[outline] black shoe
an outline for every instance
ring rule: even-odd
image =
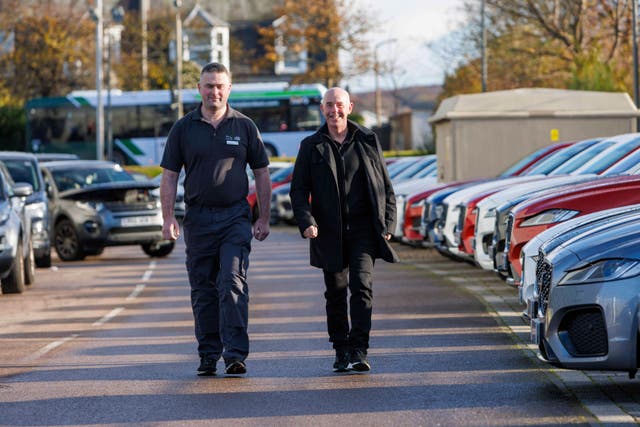
[[[333,365],[333,372],[347,372],[349,367],[349,353],[346,351],[336,350],[336,356],[335,361]]]
[[[355,371],[362,372],[370,371],[371,367],[369,363],[366,358],[366,351],[360,350],[354,350],[351,354],[349,368]]]
[[[225,374],[230,375],[239,375],[246,374],[247,370],[246,369],[246,365],[241,361],[231,361],[226,364]]]
[[[197,370],[197,376],[212,376],[216,374],[216,360],[209,358],[205,356],[201,358],[200,365]]]

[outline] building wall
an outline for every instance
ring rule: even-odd
[[[636,131],[635,118],[604,116],[596,117],[541,117],[459,119],[442,121],[436,124],[436,153],[438,157],[438,179],[445,182],[474,178],[496,176],[521,158],[541,147],[560,141],[568,141],[610,136]]]

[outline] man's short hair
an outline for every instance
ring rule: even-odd
[[[212,62],[207,64],[203,67],[201,71],[201,75],[205,73],[222,73],[226,74],[229,78],[231,81],[231,73],[223,64],[216,62]]]

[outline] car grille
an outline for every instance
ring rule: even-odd
[[[142,201],[140,202],[106,202],[105,207],[112,212],[116,213],[119,212],[127,212],[146,211],[144,212],[152,211],[157,209],[155,203],[150,201]]]
[[[465,205],[460,205],[458,206],[459,210],[459,213],[457,226],[457,230],[461,233],[463,229],[465,222],[466,210],[467,210]]]
[[[545,260],[543,253],[539,252],[538,260],[536,266],[536,285],[540,314],[544,315],[547,309],[551,287],[552,269],[551,265]]]
[[[603,315],[600,309],[595,306],[572,311],[565,315],[559,327],[559,333],[563,343],[568,352],[573,356],[580,357],[593,357],[606,355],[608,351],[608,343],[606,327]]]
[[[513,214],[509,213],[506,219],[505,232],[504,230],[505,238],[505,252],[508,252],[510,247],[510,243],[513,226],[514,220]]]

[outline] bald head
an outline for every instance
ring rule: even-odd
[[[326,91],[322,99],[322,104],[324,104],[329,101],[329,102],[334,101],[338,99],[342,100],[346,105],[350,104],[350,97],[349,93],[345,90],[339,87],[332,87]]]
[[[352,112],[353,106],[348,92],[338,87],[334,87],[327,90],[324,95],[320,107],[326,121],[330,133],[335,140],[340,141],[346,135],[348,124],[347,120],[348,116]]]

